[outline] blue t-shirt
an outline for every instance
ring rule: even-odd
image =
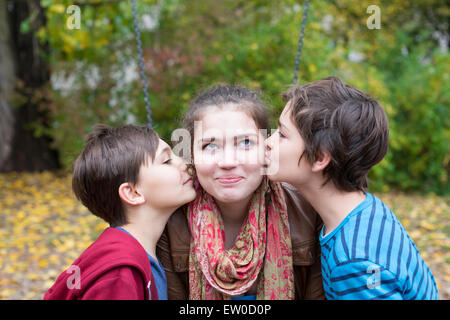
[[[167,281],[166,277],[165,272],[162,265],[159,261],[160,260],[156,260],[147,253],[148,258],[149,258],[153,275],[156,283],[158,294],[158,299],[161,300],[168,300],[167,287]]]
[[[159,261],[154,259],[153,257],[146,252],[149,259],[153,276],[156,283],[157,290],[158,294],[158,299],[161,300],[168,300],[167,287],[167,281],[165,273],[163,267]],[[118,229],[123,231],[132,236],[129,232],[124,229],[120,227],[115,227]]]
[[[355,300],[376,299],[390,299],[421,300],[438,299],[438,293],[435,280],[430,270],[422,258],[411,238],[391,210],[379,199],[367,192],[366,199],[353,210],[348,215],[335,229],[323,237],[324,226],[320,235],[322,271],[324,289],[327,299],[351,299]]]

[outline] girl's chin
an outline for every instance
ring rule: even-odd
[[[242,192],[236,191],[232,192],[218,192],[218,197],[213,197],[217,200],[224,203],[230,203],[242,201],[247,199],[249,197],[241,191]]]

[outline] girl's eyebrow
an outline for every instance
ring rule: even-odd
[[[259,136],[255,133],[251,132],[250,133],[246,133],[237,135],[238,136],[233,137],[233,140],[237,140],[245,138],[253,137],[257,137]],[[215,137],[214,136],[210,137],[204,137],[197,140],[198,145],[199,144],[208,142],[207,143],[215,142],[213,141],[217,140],[219,140]]]
[[[213,143],[211,142],[215,141],[215,137],[211,137],[209,138],[201,138],[195,141],[194,143],[199,146],[201,146],[206,143]]]
[[[200,139],[200,142],[212,142],[216,140],[216,138],[214,137],[206,137],[208,138],[204,138]]]
[[[253,137],[257,137],[257,134],[253,133],[247,133],[245,134],[241,134],[235,137],[238,140],[244,138]]]
[[[257,134],[253,132],[248,132],[250,133],[245,133],[239,134],[233,137],[233,138],[237,139],[249,137],[254,137],[258,136]],[[200,141],[206,141],[210,142],[216,140],[217,138],[213,136],[214,137],[209,137],[201,138]]]

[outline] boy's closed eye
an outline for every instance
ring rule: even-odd
[[[286,138],[286,137],[279,129],[277,130],[280,137],[281,138]]]
[[[170,148],[169,147],[165,147],[159,155],[158,157],[161,162],[159,163],[166,164],[170,164],[173,159],[172,158],[172,152]]]
[[[277,131],[280,137],[281,138],[285,138],[287,137],[285,133],[287,130],[287,129],[280,119],[278,121],[278,127]]]

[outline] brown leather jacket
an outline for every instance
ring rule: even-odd
[[[322,282],[321,269],[320,246],[318,237],[322,222],[319,216],[293,186],[282,182],[282,187],[286,199],[291,235],[294,270],[295,300],[310,299],[325,299]],[[181,207],[171,217],[157,245],[157,255],[166,272],[169,299],[187,300],[189,296],[188,269],[190,244],[190,233],[186,217]]]

